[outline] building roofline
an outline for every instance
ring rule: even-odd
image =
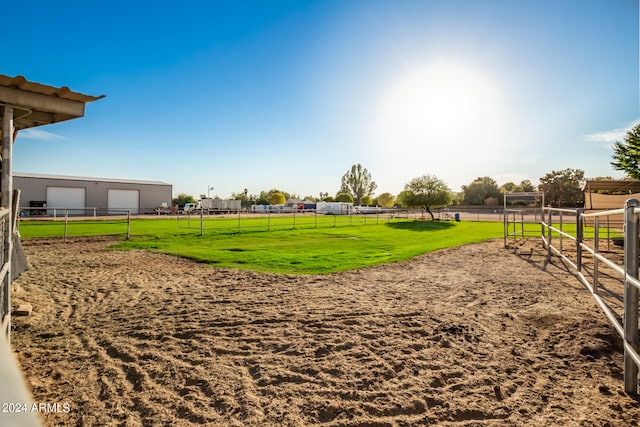
[[[93,177],[75,176],[64,175],[44,174],[19,172],[14,172],[12,177],[24,178],[47,179],[51,179],[75,181],[88,181],[101,182],[122,183],[148,185],[156,185],[171,186],[171,184],[165,182],[159,181],[129,179],[127,179]]]

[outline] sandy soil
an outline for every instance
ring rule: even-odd
[[[556,260],[543,271],[543,254],[538,240],[519,244],[517,249],[505,250],[499,241],[440,251],[400,263],[323,276],[276,275],[212,268],[174,257],[140,251],[121,252],[105,249],[109,241],[83,241],[69,242],[25,241],[31,269],[18,280],[13,303],[31,302],[35,309],[30,317],[14,317],[13,344],[36,402],[68,403],[69,412],[43,414],[44,425],[95,426],[190,426],[399,426],[432,425],[459,426],[518,425],[607,426],[636,425],[640,416],[640,402],[623,393],[621,342],[585,288]]]

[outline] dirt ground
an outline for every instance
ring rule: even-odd
[[[33,315],[14,318],[12,342],[36,402],[67,404],[69,411],[41,414],[45,426],[359,426],[523,426],[635,426],[640,418],[640,401],[623,393],[621,341],[586,289],[557,259],[543,271],[544,254],[538,240],[530,240],[507,251],[501,240],[430,253],[405,262],[322,276],[277,275],[213,268],[171,256],[137,251],[108,251],[108,241],[81,241],[65,243],[57,241],[26,241],[24,245],[31,268],[16,281],[13,304],[32,303]]]

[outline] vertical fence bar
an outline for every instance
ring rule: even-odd
[[[293,215],[293,228],[295,231],[296,225],[296,214],[297,208],[294,208]]]
[[[267,231],[270,231],[270,214],[271,212],[270,207],[268,207],[267,212],[268,215],[267,216],[268,221],[267,226]]]
[[[63,211],[65,212],[64,219],[64,231],[63,242],[65,242],[66,244],[67,238],[68,219],[68,210],[66,209]]]
[[[639,260],[638,255],[639,251],[638,246],[639,242],[638,229],[638,217],[635,213],[635,209],[640,206],[640,202],[636,199],[628,199],[625,204],[624,249],[625,278],[624,293],[624,325],[625,341],[633,350],[637,352],[639,347],[638,342],[638,289],[627,281],[628,276],[638,279]],[[624,355],[624,376],[625,392],[630,395],[636,395],[638,383],[638,368],[625,348]]]
[[[238,209],[238,233],[240,233],[241,229],[241,211],[242,210]]]
[[[129,208],[127,211],[127,230],[126,239],[129,240],[130,238],[131,220],[131,211]]]
[[[581,245],[584,239],[584,231],[582,213],[581,209],[577,209],[576,212],[576,261],[577,271],[581,273],[582,265],[582,247]]]
[[[204,234],[204,209],[200,209],[200,236],[203,236]]]
[[[596,216],[594,219],[594,251],[596,255],[594,255],[593,276],[593,281],[592,292],[596,294],[598,293],[599,267],[599,260],[597,256],[599,253],[599,230],[600,226],[599,221],[600,218]]]
[[[508,213],[506,207],[506,201],[505,204],[503,211],[503,217],[504,241],[504,246],[506,249],[507,245],[508,227]]]
[[[607,232],[607,251],[611,251],[611,246],[610,248],[611,240],[611,234],[610,217],[608,216],[606,217],[607,223],[606,222]]]
[[[562,232],[563,230],[563,212],[561,211],[559,211],[559,231],[560,229],[559,238],[559,248],[561,255],[563,252],[563,236]]]

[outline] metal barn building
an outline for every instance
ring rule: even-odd
[[[69,214],[82,215],[89,215],[122,214],[129,210],[133,214],[153,213],[155,208],[162,206],[171,206],[172,194],[172,185],[158,181],[149,181],[86,177],[66,176],[15,172],[13,176],[13,187],[21,191],[20,200],[20,208],[23,213],[29,215],[44,214],[45,210],[36,208],[47,208],[46,212],[51,216],[54,208],[69,209]]]

